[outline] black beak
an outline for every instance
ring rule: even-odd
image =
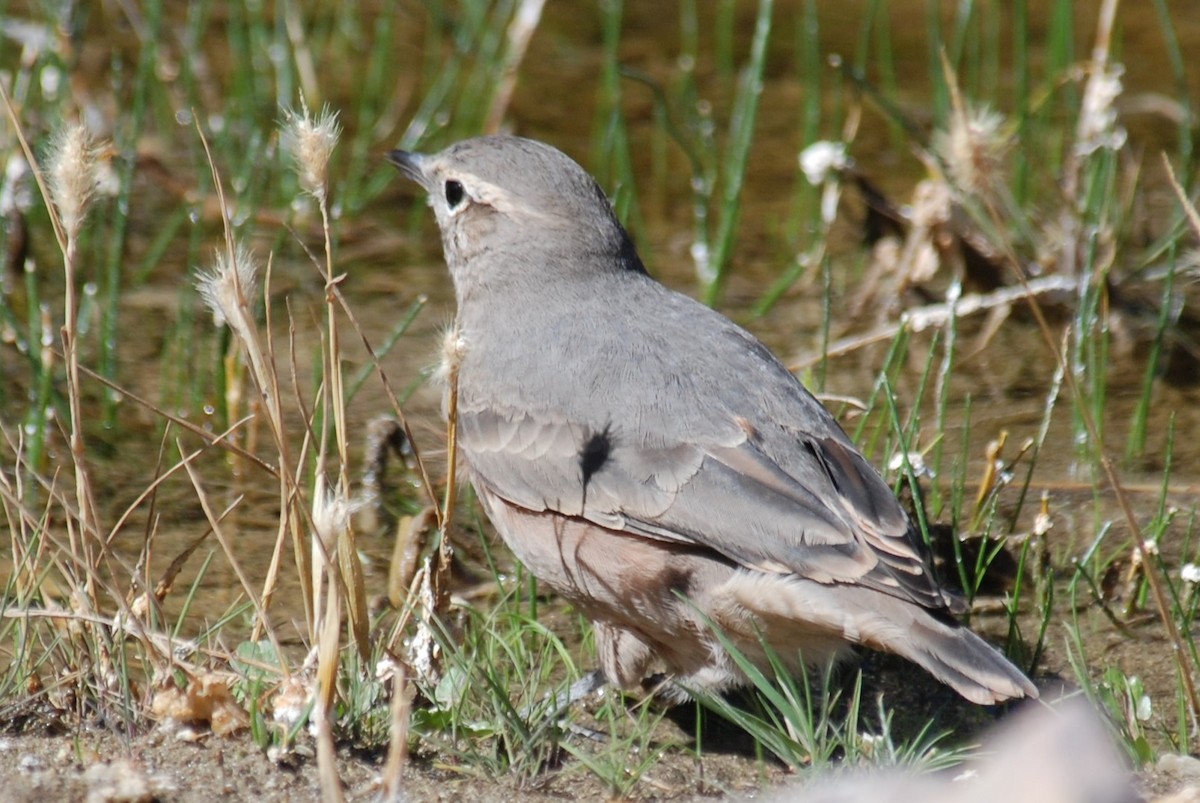
[[[419,153],[400,150],[392,150],[387,155],[388,161],[396,167],[407,177],[420,185],[425,186],[427,181],[422,166],[427,157]]]

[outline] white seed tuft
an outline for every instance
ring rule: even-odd
[[[1117,114],[1115,102],[1122,92],[1123,65],[1113,64],[1091,73],[1086,84],[1076,132],[1075,150],[1077,155],[1085,156],[1099,149],[1117,150],[1126,142],[1126,131],[1117,124]]]
[[[313,526],[316,534],[329,554],[334,551],[337,543],[350,529],[351,506],[345,493],[335,488],[328,488],[322,476],[318,476],[315,491],[313,495],[311,513]]]
[[[467,345],[456,324],[452,322],[443,332],[438,362],[434,369],[431,379],[435,385],[444,389],[448,389],[451,375],[461,363],[467,349]]]
[[[822,140],[815,142],[804,149],[799,156],[800,166],[808,182],[816,187],[826,182],[830,174],[847,168],[850,164],[844,143],[827,141]]]
[[[232,260],[228,251],[219,249],[215,252],[215,264],[211,271],[200,272],[197,284],[200,295],[212,313],[215,326],[229,325],[239,336],[246,337],[252,324],[251,304],[256,292],[258,269],[257,260],[249,249],[240,243],[233,249]]]
[[[82,124],[75,124],[60,131],[53,137],[47,156],[47,175],[50,194],[68,240],[74,240],[79,232],[97,183],[96,163],[99,152],[90,134]]]
[[[959,190],[973,195],[986,196],[1002,183],[1006,157],[1012,146],[1012,138],[1005,133],[1005,118],[1000,114],[986,108],[962,110],[951,115],[948,129],[934,134],[933,148],[946,166],[950,178]]]
[[[282,136],[283,149],[291,156],[302,188],[321,203],[325,202],[327,194],[329,159],[338,142],[342,130],[337,118],[338,114],[327,107],[314,117],[302,100],[300,113],[290,109],[286,112]]]

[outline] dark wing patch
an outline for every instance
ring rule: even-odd
[[[609,460],[612,449],[612,442],[610,434],[611,427],[606,425],[605,429],[588,437],[583,444],[579,456],[582,483],[585,488],[593,475],[604,467]]]

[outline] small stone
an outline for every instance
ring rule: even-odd
[[[194,728],[187,726],[183,726],[174,732],[174,738],[178,741],[188,743],[197,743],[203,740],[204,734],[200,733]]]
[[[1163,796],[1153,799],[1150,803],[1200,803],[1200,787],[1196,786],[1188,786]]]
[[[1161,756],[1158,761],[1156,767],[1162,773],[1172,777],[1187,780],[1200,780],[1200,759],[1189,755],[1169,753]]]
[[[164,778],[148,774],[139,766],[125,760],[117,760],[110,763],[100,762],[89,767],[83,774],[83,778],[88,787],[87,803],[150,803],[175,790],[174,785]]]

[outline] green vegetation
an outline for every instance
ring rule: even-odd
[[[396,790],[405,759],[420,771],[539,784],[554,776],[592,776],[615,796],[638,796],[662,761],[706,759],[712,717],[679,729],[652,703],[608,692],[564,713],[553,698],[596,663],[587,626],[496,546],[468,490],[456,488],[429,368],[452,303],[427,209],[403,190],[381,155],[392,147],[435,150],[459,138],[502,129],[551,141],[598,175],[656,275],[726,310],[784,353],[913,508],[947,578],[974,603],[971,621],[1033,674],[1059,673],[1107,713],[1134,762],[1198,748],[1198,671],[1200,342],[1195,248],[1200,219],[1190,201],[1195,127],[1177,14],[1160,0],[1136,22],[1154,54],[1130,52],[1109,6],[1078,15],[1075,2],[925,4],[920,16],[874,0],[850,23],[832,3],[683,2],[660,8],[603,0],[584,12],[517,0],[407,3],[148,3],[0,4],[0,226],[0,515],[8,546],[0,565],[0,728],[17,733],[31,721],[102,722],[131,736],[163,720],[241,733],[278,759],[313,737],[327,799],[337,799],[336,748],[391,751],[383,783]],[[896,719],[889,693],[871,694],[872,678],[749,673],[754,688],[744,705],[702,696],[698,704],[752,737],[751,766],[948,765],[969,752],[978,722]],[[364,483],[362,433],[381,414],[399,422],[375,443],[397,452]]]

